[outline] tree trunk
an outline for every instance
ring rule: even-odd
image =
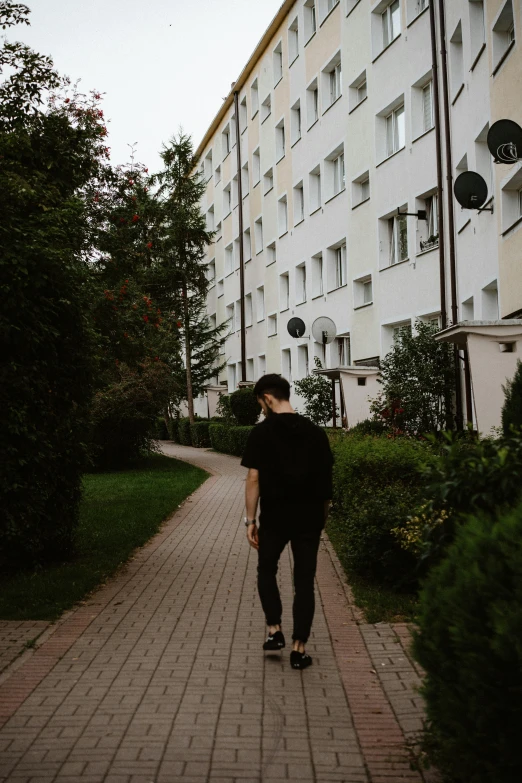
[[[183,286],[184,328],[185,326],[185,354],[186,370],[187,392],[188,418],[191,424],[194,423],[194,407],[192,381],[191,366],[191,355],[190,332],[188,299],[186,286]]]

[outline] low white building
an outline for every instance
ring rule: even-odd
[[[465,319],[494,320],[522,308],[522,286],[505,294],[498,271],[504,208],[495,196],[499,174],[487,149],[486,138],[498,100],[493,79],[515,58],[520,64],[521,6],[508,0],[493,18],[482,0],[454,0],[445,4],[448,89],[447,114],[444,110],[443,59],[435,46],[440,108],[440,155],[438,159],[431,19],[432,10],[426,0],[286,0],[217,113],[198,150],[207,185],[202,207],[217,238],[207,252],[212,285],[208,298],[208,312],[216,324],[228,320],[231,326],[223,351],[227,370],[214,380],[232,392],[241,380],[254,381],[266,372],[282,372],[291,382],[312,372],[316,355],[327,369],[376,366],[391,346],[396,329],[413,328],[416,318],[438,322],[441,327]],[[489,185],[494,213],[463,210],[440,186],[466,169],[480,172]],[[313,321],[324,315],[336,322],[337,338],[325,348],[310,335]],[[510,236],[508,271],[513,279],[513,254],[522,257],[521,234]],[[287,330],[288,320],[298,315],[307,327],[303,337],[292,338]],[[438,219],[442,211],[445,237],[442,260]],[[369,392],[357,408],[358,421],[368,409]],[[437,36],[441,35],[438,1],[433,9]],[[208,402],[201,399],[198,412],[207,416]],[[341,376],[343,390],[351,376]],[[503,295],[509,298],[508,311],[503,305]],[[241,324],[241,299],[246,317]],[[455,214],[452,234],[450,208]],[[522,195],[517,208],[522,217]]]

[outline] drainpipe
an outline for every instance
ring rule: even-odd
[[[443,191],[442,150],[441,138],[439,84],[435,10],[433,2],[429,2],[431,41],[434,105],[436,149],[437,183],[439,204],[438,215],[439,257],[440,299],[441,307],[441,328],[445,329],[447,325],[446,280],[445,257],[444,226]]]
[[[237,168],[238,206],[239,232],[240,274],[240,316],[241,326],[240,330],[241,340],[241,381],[246,383],[246,329],[245,306],[245,284],[244,261],[243,207],[241,165],[240,133],[239,112],[239,93],[235,90],[234,98],[236,134]]]
[[[444,0],[438,0],[439,13],[441,69],[442,73],[446,162],[447,199],[448,219],[449,253],[451,299],[451,319],[453,324],[458,323],[457,284],[456,265],[454,212],[453,197],[452,153],[451,148],[450,109],[446,39]],[[456,382],[456,425],[458,430],[463,429],[463,406],[460,369],[460,354],[456,345],[454,351]]]

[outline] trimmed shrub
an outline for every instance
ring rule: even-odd
[[[369,437],[344,435],[330,440],[334,456],[334,493],[332,511],[327,529],[346,568],[389,583],[413,581],[416,560],[413,554],[401,548],[393,529],[406,524],[408,517],[423,499],[424,490],[420,467],[435,458],[428,449],[418,442],[405,438]]]
[[[251,388],[241,388],[234,392],[230,396],[230,409],[239,426],[251,426],[255,425],[261,412],[261,408]]]
[[[187,446],[191,446],[192,444],[190,426],[190,421],[188,417],[183,417],[179,419],[178,426],[178,438],[181,445]]]
[[[211,445],[216,451],[237,456],[242,456],[245,449],[247,440],[252,428],[247,426],[230,426],[223,424],[212,423],[209,428]]]
[[[522,430],[522,362],[518,360],[515,374],[512,380],[507,382],[504,388],[505,396],[505,401],[502,410],[502,427],[504,435],[508,436],[513,429],[518,430]]]
[[[170,438],[166,423],[164,417],[157,417],[155,430],[154,437],[159,440],[169,440]]]
[[[387,430],[385,423],[382,421],[374,419],[366,419],[359,422],[349,429],[349,435],[381,435]]]
[[[210,421],[206,420],[201,421],[196,421],[194,424],[190,425],[190,433],[192,445],[195,447],[202,448],[210,447],[210,437],[209,433]]]
[[[177,443],[180,443],[179,436],[179,426],[180,418],[178,414],[177,416],[171,419],[171,428],[172,440]]]
[[[423,744],[428,757],[440,769],[447,783],[516,783],[521,779],[520,738],[522,731],[522,503],[503,516],[481,515],[471,518],[457,529],[455,540],[443,561],[431,571],[421,592],[419,626],[414,638],[414,654],[426,673],[422,690],[427,706],[427,721]]]

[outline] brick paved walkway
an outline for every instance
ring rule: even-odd
[[[15,660],[21,655],[26,648],[28,644],[33,644],[38,637],[48,628],[49,623],[45,621],[0,621],[0,674]]]
[[[303,673],[289,669],[289,645],[282,655],[264,656],[261,647],[266,631],[256,589],[257,553],[247,545],[242,518],[245,471],[236,458],[167,444],[164,451],[203,466],[213,474],[117,576],[65,619],[22,665],[0,683],[0,778],[15,783],[236,783],[243,781],[344,781],[348,783],[395,783],[422,780],[420,773],[411,770],[404,736],[417,728],[421,710],[413,689],[419,678],[401,644],[407,630],[383,625],[362,625],[329,542],[324,538],[319,554],[316,618],[307,648],[314,657],[314,665]],[[291,639],[291,553],[286,549],[281,561],[279,578],[285,612],[282,626]]]

